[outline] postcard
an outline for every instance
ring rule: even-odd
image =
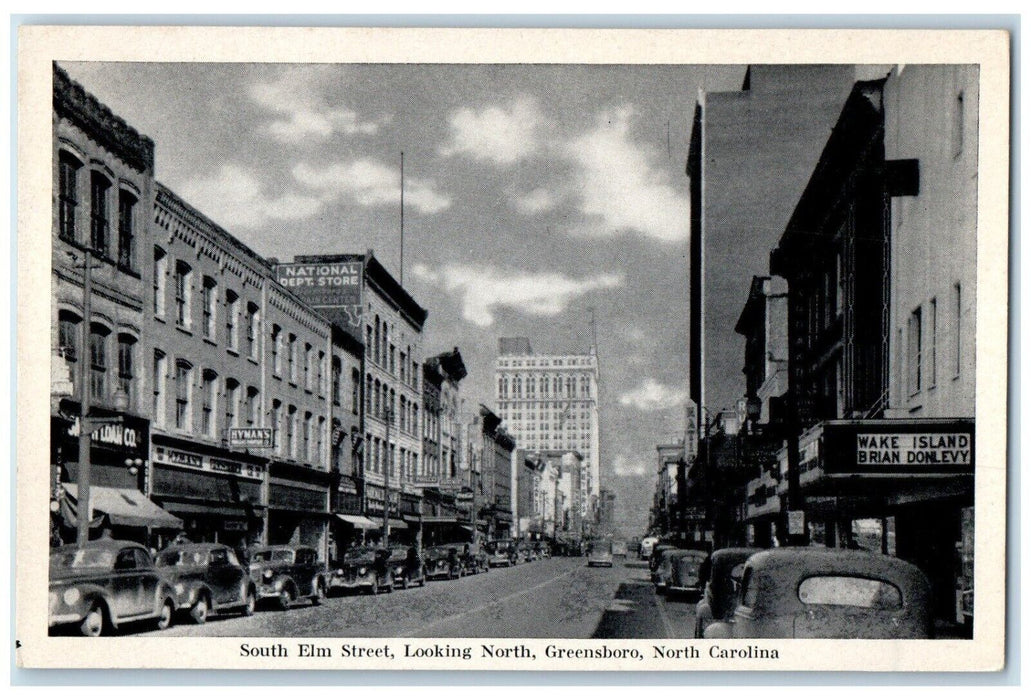
[[[1010,36],[1004,31],[431,29],[365,28],[22,26],[18,36],[18,262],[17,663],[24,668],[724,671],[991,671],[1003,668],[1005,643]]]

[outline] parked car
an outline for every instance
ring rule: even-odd
[[[621,540],[616,540],[612,542],[612,553],[613,557],[621,557],[626,558],[628,550],[626,542]]]
[[[486,543],[485,547],[488,554],[488,562],[490,567],[509,566],[515,565],[518,561],[518,554],[514,544],[511,540],[497,540]]]
[[[458,550],[462,561],[465,574],[476,574],[488,571],[490,567],[489,566],[488,556],[483,546],[477,543],[461,543],[453,546],[462,548]]]
[[[423,561],[415,547],[392,547],[388,560],[394,584],[405,590],[411,585],[417,584],[421,586],[425,585],[426,577]]]
[[[711,622],[725,619],[733,613],[745,565],[748,558],[763,550],[756,548],[725,548],[712,553],[708,559],[700,568],[699,577],[705,581],[702,596],[696,607],[695,638],[702,638],[705,629]]]
[[[806,548],[784,548],[767,550],[753,555],[746,562],[736,608],[728,620],[712,622],[704,630],[704,638],[830,638],[857,639],[930,638],[932,631],[931,597],[928,579],[916,566],[896,558],[853,550]]]
[[[250,548],[247,553],[251,578],[255,581],[258,601],[274,597],[280,608],[286,610],[299,598],[309,598],[314,606],[321,604],[327,589],[325,564],[319,561],[317,552],[313,547],[293,545],[276,545]]]
[[[654,564],[652,572],[652,580],[655,584],[658,591],[664,591],[672,575],[672,556],[676,553],[688,550],[680,550],[673,546],[655,547],[653,554]]]
[[[667,597],[677,594],[700,595],[705,584],[702,575],[702,565],[708,557],[708,552],[700,550],[671,550],[670,563],[670,575],[665,590]]]
[[[650,560],[651,558],[654,546],[659,543],[659,538],[655,537],[646,537],[641,540],[639,550],[639,555],[642,560]]]
[[[464,563],[459,555],[457,545],[445,544],[426,548],[424,556],[424,564],[427,579],[443,578],[448,579],[460,578],[464,573]]]
[[[545,542],[539,542],[535,543],[534,547],[539,559],[547,559],[551,557],[550,546]]]
[[[671,549],[676,549],[675,545],[664,543],[653,545],[649,559],[649,567],[651,574],[651,579],[653,583],[657,582],[657,573],[661,559],[662,552]]]
[[[84,636],[96,637],[114,630],[126,623],[151,620],[159,630],[171,626],[176,604],[175,592],[171,583],[165,579],[154,565],[150,553],[136,542],[102,539],[89,542],[85,546],[69,545],[51,550],[49,561],[49,627],[51,632],[65,628],[75,629]]]
[[[336,592],[342,589],[348,590],[361,589],[371,594],[377,594],[382,590],[392,592],[394,585],[393,571],[388,565],[389,551],[369,546],[357,546],[351,548],[338,560],[331,563],[328,578],[328,590]]]
[[[596,566],[600,566],[613,567],[612,542],[605,540],[598,540],[590,543],[587,548],[587,566],[591,567]]]
[[[209,614],[236,611],[248,616],[254,614],[257,598],[256,586],[250,578],[249,570],[240,563],[234,550],[225,545],[207,543],[171,545],[157,555],[156,564],[160,572],[172,583],[176,596],[177,611],[186,613],[195,624],[204,624]]]

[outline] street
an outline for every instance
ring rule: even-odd
[[[612,568],[590,568],[583,557],[555,557],[454,580],[430,581],[423,587],[395,591],[388,595],[347,594],[326,599],[320,607],[303,601],[287,611],[272,610],[264,604],[253,617],[231,616],[214,618],[202,626],[180,622],[166,631],[143,633],[148,636],[275,637],[331,637],[448,638],[473,637],[546,638],[686,638],[692,635],[694,603],[680,600],[668,601],[655,594],[644,562],[617,560]]]

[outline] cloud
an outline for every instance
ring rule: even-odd
[[[448,265],[437,273],[421,263],[413,266],[413,273],[422,280],[441,286],[448,292],[461,297],[463,318],[480,327],[491,326],[494,321],[494,313],[498,307],[504,307],[535,316],[554,316],[564,311],[572,300],[594,290],[618,287],[624,284],[624,275],[600,274],[593,277],[577,280],[558,273],[540,273],[500,270],[491,266],[479,267],[458,264]]]
[[[264,191],[259,180],[239,165],[225,164],[212,175],[189,180],[180,189],[182,196],[223,226],[251,228],[259,226],[271,220],[295,220],[307,218],[319,212],[324,204],[318,197],[302,193],[288,191],[277,196]]]
[[[626,406],[631,406],[643,411],[654,411],[668,409],[684,405],[688,399],[688,391],[683,388],[668,386],[661,384],[652,378],[646,378],[639,387],[620,396],[619,403]]]
[[[320,167],[313,167],[306,164],[299,164],[292,169],[292,175],[297,182],[317,192],[322,199],[329,201],[341,198],[348,198],[362,206],[398,205],[401,199],[400,170],[374,160],[364,158],[348,162],[342,162]],[[437,191],[434,180],[407,177],[405,181],[405,204],[424,214],[433,214],[448,208],[452,202],[448,196]]]
[[[536,153],[540,145],[540,133],[545,120],[534,101],[525,97],[516,100],[505,106],[489,106],[478,110],[467,108],[457,110],[450,116],[450,142],[440,147],[438,151],[442,156],[464,155],[480,161],[489,161],[499,165],[511,165]]]
[[[647,465],[639,458],[631,460],[623,455],[618,455],[614,458],[612,467],[614,476],[644,476],[648,470]]]
[[[264,129],[277,140],[289,143],[299,143],[314,140],[323,141],[335,134],[354,135],[369,135],[377,133],[380,128],[391,120],[389,115],[376,120],[362,120],[355,111],[341,105],[331,105],[324,96],[328,76],[320,69],[307,67],[289,69],[273,81],[257,83],[250,86],[249,95],[256,104],[280,116],[264,125]]]
[[[512,195],[511,198],[514,205],[521,213],[531,215],[545,212],[554,208],[561,202],[562,196],[551,189],[541,188],[537,188],[524,194]]]
[[[685,241],[689,235],[689,202],[686,196],[671,185],[667,173],[653,166],[654,153],[632,140],[629,130],[634,111],[629,106],[600,114],[593,129],[567,142],[564,149],[566,156],[578,166],[572,171],[578,180],[581,210],[590,220],[581,230],[584,235],[612,236],[629,230],[666,242]]]

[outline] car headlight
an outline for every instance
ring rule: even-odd
[[[66,605],[71,606],[78,602],[82,596],[80,592],[76,587],[72,587],[64,591],[62,599]]]
[[[270,569],[266,569],[263,573],[263,578],[267,579],[271,579],[272,578],[274,574],[272,570]]]
[[[181,583],[176,583],[174,588],[177,595],[181,595],[183,593],[184,589],[184,585]]]
[[[368,570],[366,567],[360,567],[358,571],[358,575],[363,576],[367,574]]]
[[[446,561],[442,559],[438,561],[438,566],[444,566],[446,563]]]
[[[337,569],[336,571],[336,575],[340,576],[344,574],[344,571],[341,569]]]

